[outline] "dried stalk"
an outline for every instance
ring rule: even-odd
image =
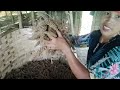
[[[63,36],[69,44],[71,47],[71,44],[69,40],[68,40],[66,36],[68,35],[70,30],[69,29],[69,25],[68,25],[65,23],[60,22],[59,20],[55,20],[46,13],[42,13],[39,15],[39,19],[36,23],[35,21],[33,28],[32,26],[33,32],[33,36],[29,39],[33,40],[37,40],[37,42],[35,46],[34,54],[32,55],[32,59],[34,58],[36,60],[41,60],[46,59],[57,60],[61,57],[64,57],[63,53],[59,50],[49,50],[46,48],[45,47],[45,40],[50,40],[50,38],[44,33],[47,32],[51,35],[56,38],[58,37],[56,30],[59,30],[62,34]]]

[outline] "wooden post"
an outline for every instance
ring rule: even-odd
[[[34,11],[31,11],[31,15],[32,25],[34,25],[35,18],[34,13]]]
[[[72,34],[75,35],[74,31],[73,20],[73,13],[74,12],[70,11],[70,18],[71,30]]]
[[[27,16],[27,12],[26,10],[26,14]]]
[[[73,16],[74,14],[73,18],[73,22],[74,30],[75,35],[78,33],[77,30],[78,21],[77,23],[78,20],[77,15],[77,11],[72,12],[74,13]]]
[[[5,11],[6,18],[8,16],[7,13],[7,11]]]
[[[0,26],[0,28],[0,34],[2,31]]]
[[[13,25],[14,23],[14,18],[12,14],[12,11],[10,11],[10,15],[12,20]]]
[[[17,11],[18,15],[19,27],[19,28],[23,28],[22,21],[22,12],[21,11]]]
[[[95,30],[99,30],[100,28],[100,24],[102,16],[102,12],[104,11],[95,11],[93,17],[92,25],[91,30],[91,32]]]
[[[26,12],[26,17],[29,17],[27,10]]]
[[[57,15],[57,11],[55,11],[55,20],[57,20],[58,16]]]
[[[75,13],[75,17],[74,20],[75,18],[74,22],[75,21],[74,25],[75,35],[79,35],[80,31],[81,23],[82,12],[80,11],[76,11]]]

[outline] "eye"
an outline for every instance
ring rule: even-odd
[[[105,12],[105,15],[110,15],[110,12]]]

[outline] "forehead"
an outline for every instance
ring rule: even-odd
[[[120,11],[111,11],[119,14],[120,12]]]
[[[115,14],[120,15],[120,11],[108,11],[112,13],[110,14]]]

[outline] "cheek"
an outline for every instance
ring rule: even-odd
[[[102,18],[101,20],[101,24],[103,24],[105,20],[105,19]]]
[[[117,22],[117,21],[113,23],[112,27],[115,32],[119,32],[120,30],[120,22]]]
[[[100,29],[101,31],[106,20],[105,19],[101,19],[100,25]]]
[[[116,25],[118,26],[115,26],[113,31],[115,32],[113,33],[117,33],[120,32],[120,25]]]
[[[102,24],[106,23],[107,19],[105,18],[101,18],[101,23],[99,24],[104,25]]]

